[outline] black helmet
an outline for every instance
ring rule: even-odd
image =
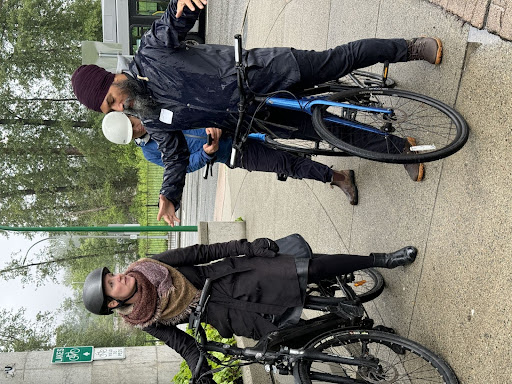
[[[112,313],[112,310],[107,306],[108,302],[107,298],[104,294],[103,289],[103,276],[111,272],[105,267],[99,268],[89,273],[83,286],[83,301],[86,309],[95,314],[100,315],[107,315]]]

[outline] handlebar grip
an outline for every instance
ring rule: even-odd
[[[207,145],[211,145],[213,141],[212,136],[211,134],[207,134]]]
[[[235,161],[237,153],[237,149],[236,148],[232,148],[230,160],[229,166],[230,168],[234,168],[235,166]]]
[[[242,52],[242,45],[241,40],[242,38],[240,34],[238,34],[234,36],[235,59],[236,66],[237,64],[238,66],[241,62]]]

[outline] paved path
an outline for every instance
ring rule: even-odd
[[[338,169],[355,169],[360,193],[360,205],[351,207],[340,192],[320,183],[301,180],[277,181],[274,175],[220,169],[216,208],[216,219],[233,220],[240,216],[246,220],[249,239],[267,235],[275,238],[296,232],[301,233],[317,252],[348,252],[365,255],[372,251],[391,251],[410,244],[419,248],[419,258],[411,267],[384,272],[388,287],[371,309],[376,318],[402,335],[422,343],[448,360],[463,383],[512,383],[511,344],[512,285],[511,268],[512,240],[511,211],[512,117],[511,77],[512,43],[479,32],[439,6],[421,0],[316,0],[286,0],[210,1],[208,42],[230,44],[234,32],[244,32],[247,47],[264,46],[293,46],[297,48],[320,50],[359,38],[372,37],[413,37],[425,34],[443,38],[445,55],[441,66],[435,67],[420,62],[392,65],[391,74],[401,88],[420,91],[456,107],[466,118],[471,128],[470,138],[464,149],[447,159],[427,165],[426,179],[421,183],[412,183],[401,166],[376,163],[356,158],[342,159],[317,159]]]

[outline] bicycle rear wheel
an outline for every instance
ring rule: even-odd
[[[437,160],[453,154],[464,145],[468,137],[468,126],[460,114],[450,107],[439,101],[423,95],[401,90],[373,88],[375,89],[361,89],[343,92],[330,96],[329,100],[369,107],[392,109],[393,115],[339,107],[313,106],[313,123],[319,136],[343,150],[354,155],[372,160],[393,163],[417,163]],[[342,117],[347,120],[363,124],[385,134],[372,133],[325,120],[331,117]],[[408,154],[405,150],[405,142],[408,137],[414,138],[417,143]]]
[[[368,269],[359,270],[347,275],[338,277],[340,279],[345,279],[347,285],[351,287],[354,292],[363,303],[370,301],[378,297],[382,292],[384,290],[385,284],[383,276],[376,269],[370,268]],[[325,279],[316,284],[312,284],[308,285],[308,294],[314,294],[315,292],[324,297],[343,297],[343,291],[340,287],[337,278]]]
[[[353,383],[378,383],[411,384],[436,383],[457,384],[458,381],[455,374],[449,365],[441,358],[418,343],[414,342],[393,334],[370,330],[339,330],[326,333],[309,342],[304,348],[312,348],[316,351],[331,355],[364,359],[375,362],[378,358],[378,368],[328,362],[302,360],[298,364],[298,371],[302,383],[306,384],[317,383],[340,382],[340,379],[357,380]]]
[[[282,150],[299,154],[307,155],[336,156],[351,156],[333,145],[323,140],[288,139],[274,138],[274,139],[269,136],[265,136],[265,143],[270,147],[277,150]]]

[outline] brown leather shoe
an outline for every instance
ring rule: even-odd
[[[358,205],[358,191],[357,187],[355,183],[355,174],[353,170],[335,171],[333,169],[333,176],[332,181],[330,185],[339,187],[347,196],[351,205]]]
[[[436,65],[440,64],[442,56],[442,43],[439,38],[425,37],[421,37],[406,41],[408,46],[407,59],[408,61],[417,60],[424,60],[432,64]]]
[[[418,182],[423,180],[424,176],[424,168],[425,168],[423,163],[414,163],[412,164],[404,164],[404,167],[408,174],[411,179]],[[407,139],[403,153],[411,153],[410,147],[416,145],[416,139],[411,137],[407,137]]]

